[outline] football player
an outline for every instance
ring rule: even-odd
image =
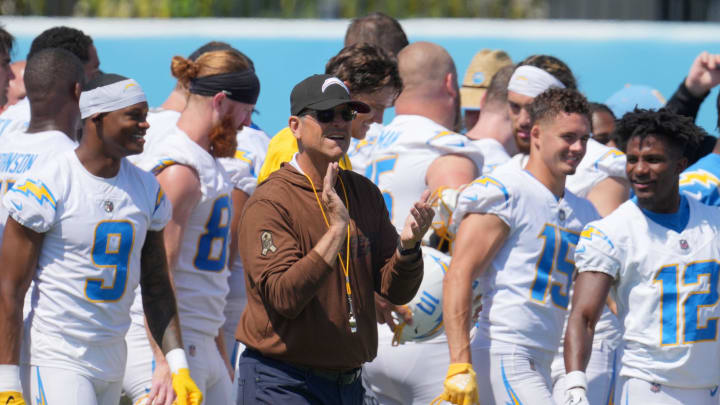
[[[717,340],[718,296],[718,278],[720,274],[720,245],[719,208],[704,205],[679,193],[678,178],[697,148],[704,133],[690,119],[665,111],[636,110],[625,115],[618,123],[616,132],[627,153],[626,173],[636,196],[604,219],[588,224],[582,232],[575,256],[579,272],[565,338],[566,404],[587,404],[585,370],[595,325],[610,290],[617,303],[618,315],[624,327],[620,379],[614,403],[690,404],[717,404],[716,392],[720,377],[717,367],[708,367],[707,360],[719,358],[720,350]]]
[[[227,267],[232,211],[231,195],[233,186],[218,158],[235,156],[237,149],[237,129],[250,124],[250,117],[259,93],[259,82],[250,62],[245,56],[232,49],[202,53],[195,62],[178,56],[173,58],[172,71],[190,94],[185,107],[171,133],[151,140],[145,154],[137,165],[153,172],[166,191],[174,210],[165,234],[168,261],[174,280],[184,341],[194,378],[209,403],[227,404],[232,402],[232,369],[221,329],[223,325],[229,274]],[[167,397],[169,379],[167,363],[160,352],[143,336],[144,329],[139,302],[133,305],[133,321],[128,337],[130,348],[126,373],[135,381],[132,395],[134,400],[140,399],[152,380],[149,402],[157,396]]]
[[[168,359],[178,404],[200,404],[202,396],[190,376],[181,338],[174,293],[171,287],[163,246],[163,230],[171,214],[171,207],[154,177],[129,163],[124,156],[141,152],[143,148],[147,108],[145,95],[135,80],[111,74],[98,76],[86,85],[80,99],[80,110],[84,123],[84,136],[79,148],[57,154],[19,179],[2,200],[9,213],[0,254],[3,271],[0,277],[0,326],[4,332],[0,340],[0,403],[23,404],[25,396],[39,403],[67,403],[113,405],[119,403],[126,352],[123,337],[130,324],[129,311],[137,284],[142,285],[142,300],[151,336]],[[23,328],[21,322],[23,296],[34,279],[30,312]],[[17,365],[23,363],[22,373]]]
[[[574,172],[583,157],[590,134],[590,112],[586,99],[575,90],[551,88],[534,98],[528,109],[530,120],[530,158],[524,171],[507,164],[475,181],[460,194],[453,219],[457,230],[452,261],[444,282],[443,295],[443,315],[450,353],[450,364],[441,399],[457,404],[470,404],[478,401],[478,384],[483,404],[525,403],[552,404],[550,365],[559,343],[568,304],[573,271],[572,252],[584,224],[599,217],[590,202],[576,196],[565,187],[566,177]],[[477,335],[471,346],[469,335],[471,315],[471,284],[479,275],[485,290]],[[474,367],[483,372],[477,376],[477,385]]]

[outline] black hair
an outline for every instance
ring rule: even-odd
[[[35,52],[27,62],[24,74],[24,82],[28,99],[31,103],[46,99],[50,100],[64,91],[70,90],[76,82],[83,86],[84,74],[84,69],[80,60],[73,54],[61,48],[49,48]]]
[[[362,17],[356,18],[352,20],[346,32],[344,41],[344,45],[348,46],[352,44],[366,42],[381,47],[393,55],[397,55],[403,48],[409,44],[407,37],[400,24],[397,20],[383,13],[375,12]]]
[[[0,25],[0,53],[3,53],[9,55],[12,50],[14,43],[14,37]]]
[[[196,61],[201,55],[208,52],[226,50],[230,50],[238,53],[244,57],[249,63],[251,70],[255,70],[253,61],[246,55],[240,51],[236,49],[229,44],[225,42],[219,41],[210,41],[199,48],[189,55],[187,59],[192,61]]]
[[[517,65],[519,66],[527,65],[536,67],[546,71],[560,81],[567,89],[577,89],[577,82],[570,68],[562,60],[550,55],[531,55]]]
[[[593,114],[597,112],[605,112],[609,114],[613,119],[617,119],[614,114],[612,110],[605,104],[596,102],[591,102],[589,103],[591,112]]]
[[[62,48],[72,53],[79,58],[83,65],[89,61],[89,48],[93,43],[92,39],[81,31],[76,29],[64,26],[57,26],[44,31],[33,40],[27,58],[30,59],[33,55],[41,50],[49,48]]]
[[[662,137],[674,150],[690,161],[696,160],[698,148],[706,132],[694,123],[692,118],[674,113],[664,108],[658,110],[642,109],[635,108],[634,111],[626,113],[616,124],[615,131],[621,150],[627,150],[627,145],[631,138],[639,136],[641,140],[649,136]]]

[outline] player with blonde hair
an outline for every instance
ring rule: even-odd
[[[236,131],[248,123],[259,93],[259,81],[246,57],[233,49],[202,53],[195,62],[178,56],[173,58],[172,73],[190,92],[186,106],[176,124],[168,133],[150,142],[138,166],[153,172],[167,191],[167,196],[173,207],[173,214],[167,226],[164,241],[178,299],[178,306],[184,340],[193,377],[209,404],[230,403],[232,370],[220,330],[223,324],[229,273],[227,267],[232,209],[231,195],[233,186],[218,158],[234,156],[237,146]],[[136,402],[148,391],[150,400],[168,404],[172,401],[165,361],[155,347],[152,353],[144,331],[139,302],[133,306],[133,323],[127,339],[131,348],[127,369],[126,388]]]

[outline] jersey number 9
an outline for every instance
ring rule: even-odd
[[[102,278],[90,278],[86,280],[85,292],[88,299],[94,302],[110,302],[119,300],[125,292],[127,280],[127,273],[134,240],[134,226],[128,221],[103,221],[98,224],[95,230],[94,240],[92,250],[92,260],[94,265],[101,268],[112,268],[115,272],[113,281],[110,286],[105,286]]]

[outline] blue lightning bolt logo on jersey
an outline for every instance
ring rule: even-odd
[[[26,196],[35,198],[41,206],[46,201],[54,210],[56,207],[56,199],[44,183],[38,180],[27,179],[23,184],[15,186],[9,191],[19,193]]]
[[[484,176],[472,181],[471,185],[477,184],[486,187],[493,186],[499,189],[503,193],[505,201],[508,201],[509,197],[509,193],[506,187],[498,180],[492,177],[488,176]],[[466,196],[466,198],[473,200],[479,199],[477,193],[470,195]]]
[[[597,170],[598,167],[600,162],[601,162],[607,158],[616,159],[625,156],[623,152],[617,149],[610,149],[610,150],[603,154],[600,158],[595,161],[594,165]]]
[[[610,239],[600,230],[593,226],[588,226],[581,232],[580,237],[584,239],[592,241],[594,237],[596,237],[604,241],[612,248],[614,248],[614,246]]]
[[[697,199],[704,203],[711,205],[720,205],[720,178],[704,169],[699,169],[692,171],[687,171],[681,174],[679,182],[681,191],[687,195]]]

